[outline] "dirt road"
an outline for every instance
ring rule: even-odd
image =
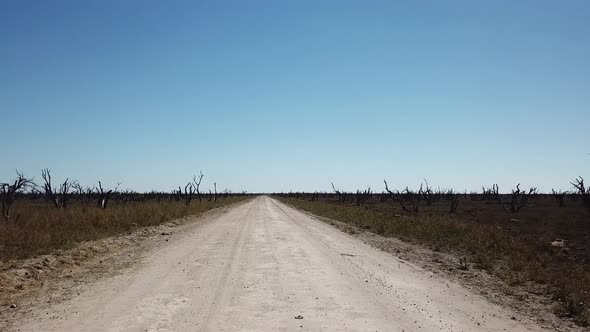
[[[161,243],[137,268],[94,284],[74,298],[43,311],[14,328],[25,331],[192,331],[196,330],[219,331],[321,331],[510,331],[541,330],[536,325],[511,319],[513,315],[509,310],[498,307],[460,286],[372,247],[309,216],[267,197],[259,197],[249,202],[238,205],[225,214],[211,216],[205,223],[197,223],[171,235],[169,241]]]

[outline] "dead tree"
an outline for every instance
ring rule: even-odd
[[[193,181],[197,196],[199,200],[199,202],[200,204],[202,200],[202,196],[200,191],[200,187],[202,180],[204,176],[201,169],[201,171],[200,172],[198,182],[195,175],[193,178]],[[185,189],[186,191],[186,188]]]
[[[119,192],[115,201],[118,205],[118,201],[122,202],[123,207],[125,207],[128,203],[134,199],[134,197],[137,193],[130,189],[126,189]]]
[[[56,208],[59,208],[59,203],[57,198],[54,192],[53,191],[53,186],[52,188],[50,169],[44,169],[40,172],[42,172],[42,177],[44,181],[44,183],[43,187],[45,199],[52,202]]]
[[[589,193],[588,190],[590,190],[590,187],[586,187],[584,183],[584,179],[580,176],[574,180],[576,182],[570,182],[578,192],[578,194],[583,195],[585,195]]]
[[[72,183],[72,187],[75,191],[78,199],[82,206],[82,208],[83,212],[87,212],[86,211],[88,204],[91,200],[94,189],[87,187],[85,188],[76,181]]]
[[[491,188],[486,189],[486,188],[482,186],[482,199],[485,200],[496,200],[496,201],[500,200],[499,193],[499,187],[497,184],[493,184]]]
[[[421,196],[417,195],[407,187],[401,192],[400,199],[400,203],[405,211],[413,213],[418,213],[419,211],[419,206],[417,202],[416,196],[420,197]]]
[[[42,169],[42,177],[44,181],[43,187],[45,199],[52,202],[56,209],[65,209],[67,206],[70,193],[69,192],[72,187],[72,183],[70,182],[68,178],[60,185],[58,190],[52,187],[51,169]]]
[[[330,182],[333,190],[337,195],[339,201],[344,202],[345,200],[345,198],[341,191],[335,187],[336,186],[332,183],[334,182]]]
[[[178,202],[179,201],[182,199],[182,191],[180,186],[179,185],[178,190],[172,189],[171,192],[171,199],[173,198],[174,200]]]
[[[100,181],[98,182],[99,186],[96,190],[97,198],[97,204],[99,208],[106,209],[109,201],[111,199],[113,192],[117,190],[118,186],[113,190],[104,190]]]
[[[189,206],[191,202],[196,191],[194,186],[193,183],[189,182],[185,185],[184,189],[184,193],[179,185],[178,189],[175,193],[178,198],[177,200],[182,200],[186,206]]]
[[[393,197],[393,199],[398,201],[403,210],[403,211],[411,213],[417,213],[419,210],[419,208],[415,201],[414,193],[409,190],[408,187],[400,193],[397,189],[395,193],[389,189],[386,180],[384,180],[385,186],[386,191]]]
[[[424,179],[425,185],[426,185],[424,189],[422,183],[418,192],[419,197],[425,201],[427,206],[431,206],[433,201],[434,201],[434,194],[426,179]]]
[[[590,208],[590,186],[585,186],[584,181],[584,180],[581,176],[573,180],[576,182],[570,182],[574,187],[577,191],[577,194],[581,196],[582,200],[582,204],[586,205],[589,210]]]
[[[369,186],[365,191],[357,190],[355,197],[355,201],[357,206],[359,206],[371,198],[372,194],[371,188]]]
[[[535,205],[530,202],[530,198],[537,194],[537,188],[530,188],[528,192],[519,188],[520,184],[516,185],[516,190],[512,190],[512,193],[509,201],[504,201],[499,197],[499,201],[502,206],[507,212],[512,213],[516,213],[520,211],[524,207],[531,207]]]
[[[20,173],[17,170],[17,179],[12,183],[0,183],[0,198],[2,202],[2,214],[5,221],[8,222],[10,219],[12,208],[16,198],[15,196],[23,191],[28,187],[34,185],[32,181],[26,178]]]

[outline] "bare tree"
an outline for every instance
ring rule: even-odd
[[[519,188],[520,184],[517,183],[516,190],[512,190],[512,193],[509,201],[504,201],[499,197],[499,201],[502,206],[507,212],[512,213],[516,213],[520,211],[524,207],[531,207],[535,205],[530,202],[532,196],[537,195],[537,188],[530,188],[528,192]]]
[[[79,182],[75,181],[72,183],[72,187],[75,191],[77,195],[76,195],[78,199],[82,206],[82,211],[85,212],[90,201],[91,200],[94,189],[89,187],[84,188]]]
[[[573,180],[576,182],[570,182],[575,188],[578,192],[579,194],[584,195],[588,194],[588,190],[590,190],[589,188],[585,186],[584,181],[584,180],[581,176]]]
[[[581,195],[583,204],[587,206],[590,210],[590,186],[585,186],[584,181],[584,180],[581,176],[573,180],[576,182],[570,182],[574,187],[577,191],[577,194]]]
[[[485,200],[496,200],[496,201],[500,200],[499,193],[499,187],[497,184],[493,184],[491,188],[486,189],[485,187],[482,187],[482,199]]]
[[[106,209],[109,201],[111,199],[113,192],[117,190],[118,186],[113,190],[105,189],[103,189],[101,182],[102,181],[98,181],[99,186],[96,188],[97,200],[98,207],[103,208],[101,209]]]
[[[137,193],[132,190],[128,188],[127,189],[119,191],[118,195],[114,196],[114,201],[118,204],[119,200],[122,204],[124,208],[128,203],[134,199],[134,197]]]
[[[189,182],[185,185],[184,189],[184,193],[179,185],[178,190],[179,191],[174,191],[175,195],[177,201],[182,200],[186,206],[189,206],[192,200],[195,193],[195,188],[193,184],[194,183]]]
[[[355,201],[357,206],[359,206],[361,205],[372,197],[372,192],[370,187],[369,186],[366,190],[362,191],[359,188],[357,191],[355,195]]]
[[[421,183],[418,193],[419,197],[425,201],[427,206],[431,206],[433,201],[434,201],[434,194],[426,179],[424,179],[425,184],[425,188],[423,190],[423,186]]]
[[[405,212],[416,213],[420,210],[415,200],[415,194],[408,189],[408,186],[401,194],[397,189],[395,193],[389,189],[386,180],[384,180],[385,186],[386,191],[392,196],[394,200],[397,200],[402,208]]]
[[[2,203],[2,215],[7,223],[10,219],[12,207],[14,203],[16,195],[24,190],[29,186],[34,185],[30,179],[25,178],[22,174],[17,171],[17,179],[12,183],[0,183],[0,196]]]
[[[171,190],[172,198],[176,201],[178,202],[179,201],[182,199],[182,191],[180,187],[179,185],[178,190],[174,189]]]
[[[72,182],[70,182],[68,178],[60,185],[58,189],[53,188],[52,185],[51,170],[47,168],[42,170],[42,177],[44,181],[43,188],[45,197],[47,200],[52,202],[54,206],[58,209],[63,208],[64,210],[67,206],[69,196],[69,192],[72,187]]]
[[[345,201],[346,199],[345,197],[340,190],[336,188],[333,182],[330,182],[332,187],[333,191],[337,194],[339,202],[340,201]]]
[[[193,181],[197,196],[199,200],[199,202],[200,204],[202,200],[202,196],[200,191],[200,187],[202,180],[204,176],[201,169],[199,175],[198,182],[195,175],[193,178]]]

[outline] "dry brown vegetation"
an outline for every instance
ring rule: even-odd
[[[512,285],[534,285],[555,301],[555,313],[563,317],[569,317],[582,326],[590,326],[590,208],[588,204],[588,191],[581,178],[574,181],[575,188],[569,193],[540,194],[533,188],[525,191],[518,187],[507,194],[500,194],[496,185],[479,193],[463,194],[435,191],[426,184],[416,191],[406,189],[402,191],[391,190],[389,185],[384,193],[375,194],[369,189],[346,194],[334,187],[334,193],[292,193],[275,195],[282,201],[315,214],[344,222],[379,234],[429,246],[436,250],[455,253],[467,258],[470,268],[485,270]],[[457,269],[468,268],[464,262],[457,262]]]
[[[156,225],[173,219],[196,214],[243,199],[246,196],[233,196],[216,203],[208,201],[194,203],[188,206],[181,202],[170,200],[158,202],[154,199],[141,202],[133,202],[125,205],[115,204],[107,209],[103,209],[95,207],[85,207],[75,203],[69,208],[65,210],[57,210],[42,202],[27,200],[20,202],[18,207],[19,215],[17,222],[0,223],[0,260],[19,258],[24,258],[47,253],[53,249],[66,248],[78,242],[98,239],[107,236],[131,231],[140,227]]]
[[[219,193],[202,194],[199,189],[203,175],[197,180],[189,182],[186,186],[187,192],[160,193],[156,192],[140,194],[127,190],[122,191],[117,188],[106,188],[99,182],[97,187],[83,187],[76,182],[67,179],[54,189],[50,170],[42,170],[44,185],[40,186],[18,173],[16,181],[0,184],[0,198],[3,208],[3,218],[0,222],[0,261],[25,258],[48,253],[56,249],[64,249],[82,241],[94,240],[120,233],[129,232],[141,227],[156,225],[180,217],[198,214],[216,207],[227,205],[246,198],[246,194],[232,194],[227,191]],[[193,202],[193,196],[199,200]]]

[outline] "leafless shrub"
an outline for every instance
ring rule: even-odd
[[[189,206],[192,200],[195,193],[196,193],[195,188],[193,183],[189,182],[185,185],[184,189],[184,193],[179,185],[178,190],[173,192],[176,194],[177,200],[182,200],[186,206]]]
[[[343,195],[341,191],[335,187],[335,186],[333,182],[331,182],[331,184],[333,191],[337,194],[338,198],[338,200],[344,202],[346,199],[345,195]]]
[[[355,195],[355,202],[357,206],[359,206],[363,204],[365,202],[371,199],[372,195],[372,192],[370,187],[367,188],[367,189],[363,191],[359,190],[358,189]]]
[[[582,197],[582,204],[586,205],[590,210],[590,186],[585,186],[584,181],[584,180],[581,176],[573,180],[576,182],[570,182],[574,187],[577,190],[577,194]]]
[[[47,168],[42,170],[42,177],[44,181],[43,187],[45,199],[52,202],[56,209],[60,209],[60,208],[64,209],[67,207],[68,201],[70,194],[69,192],[72,187],[72,182],[67,178],[57,189],[52,187],[51,170]]]
[[[82,212],[86,212],[89,202],[91,201],[94,190],[93,188],[88,187],[84,188],[81,184],[76,181],[72,183],[72,187],[76,193],[76,196],[82,206]]]
[[[113,192],[117,190],[120,184],[118,184],[116,188],[114,190],[104,189],[103,188],[101,183],[99,180],[98,184],[99,184],[98,188],[94,189],[96,190],[97,198],[97,206],[103,209],[106,209],[109,201],[111,199]]]
[[[493,184],[491,188],[488,188],[482,187],[482,200],[492,200],[496,201],[500,200],[499,190],[499,186],[497,184]]]
[[[130,189],[126,189],[121,191],[114,196],[116,202],[118,203],[120,202],[125,207],[130,201],[134,200],[134,197],[137,193]]]
[[[589,187],[586,187],[584,184],[584,180],[581,176],[573,180],[576,182],[569,182],[573,185],[580,195],[584,195],[588,194]]]
[[[419,212],[419,207],[416,201],[416,196],[417,196],[414,192],[410,191],[408,187],[400,193],[397,189],[395,193],[389,189],[386,180],[384,180],[385,186],[386,191],[392,196],[394,200],[398,201],[404,212],[415,213]]]
[[[6,222],[10,220],[12,208],[17,194],[23,191],[28,187],[34,185],[30,179],[25,178],[22,174],[17,171],[17,177],[12,184],[10,183],[0,183],[0,196],[2,203],[2,215]]]
[[[535,205],[531,203],[531,198],[537,194],[537,187],[530,188],[528,192],[519,188],[520,184],[517,183],[516,190],[512,190],[512,193],[509,201],[503,201],[500,197],[498,198],[500,203],[505,210],[510,213],[516,213],[520,211],[524,207],[531,207]]]
[[[432,189],[429,185],[427,180],[425,179],[424,178],[425,188],[423,188],[423,184],[421,184],[418,192],[419,198],[424,200],[425,201],[427,206],[431,206],[435,198]]]

